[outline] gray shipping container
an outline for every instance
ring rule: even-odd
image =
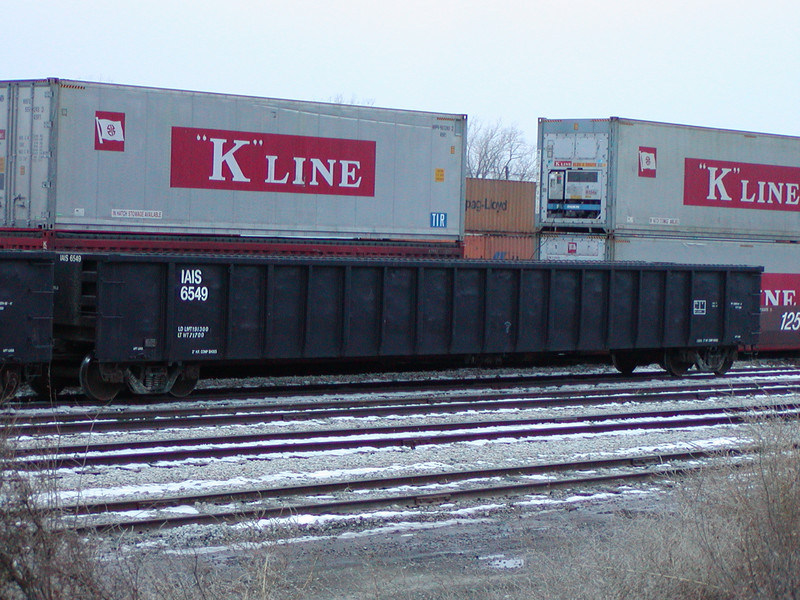
[[[296,101],[49,79],[0,82],[0,224],[15,228],[145,233],[210,234],[328,238],[457,241],[463,236],[465,116],[324,103]]]
[[[800,240],[800,138],[631,120],[613,117],[609,119],[540,120],[541,178],[537,223],[540,228],[572,227],[597,228],[618,233],[687,234],[770,240]]]

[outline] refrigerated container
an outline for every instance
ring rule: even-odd
[[[11,229],[126,234],[172,234],[341,239],[458,241],[463,236],[465,115],[218,94],[55,79],[0,82],[0,226]]]
[[[613,117],[609,119],[540,119],[538,136],[541,152],[539,209],[537,215],[537,227],[547,229],[570,227],[615,232],[667,235],[693,235],[774,240],[800,240],[800,138],[796,137],[660,123]]]

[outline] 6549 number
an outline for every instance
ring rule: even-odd
[[[195,286],[185,285],[180,287],[180,300],[189,302],[193,301],[206,302],[209,296],[209,291],[207,286]]]

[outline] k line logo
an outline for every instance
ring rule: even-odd
[[[639,158],[638,177],[656,178],[657,168],[657,149],[652,147],[639,147]]]
[[[788,211],[800,211],[800,168],[702,159],[685,158],[684,190],[684,205]]]
[[[95,114],[95,150],[108,151],[116,151],[123,152],[125,139],[125,113],[97,111]]]
[[[172,128],[171,188],[223,189],[245,191],[263,191],[354,196],[375,196],[376,143],[372,141],[241,132],[178,127]]]

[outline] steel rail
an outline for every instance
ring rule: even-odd
[[[490,395],[450,395],[442,397],[384,398],[312,403],[189,408],[182,406],[156,409],[108,412],[80,415],[15,415],[14,419],[5,423],[6,430],[14,435],[59,435],[140,430],[151,428],[160,429],[189,428],[235,424],[241,425],[274,421],[304,420],[343,417],[441,414],[472,410],[529,409],[597,403],[702,400],[724,395],[737,396],[752,394],[790,394],[800,392],[800,383],[780,383],[734,382],[646,389],[636,388],[615,388],[607,390],[557,390],[528,392],[516,390]]]
[[[736,424],[757,416],[781,414],[787,416],[796,416],[800,404],[777,404],[748,407],[721,407],[647,412],[608,413],[567,418],[464,422],[350,429],[300,431],[218,438],[191,438],[183,440],[151,440],[139,442],[104,444],[88,444],[69,447],[30,448],[18,451],[21,458],[14,463],[17,468],[29,470],[148,464],[195,459],[215,459],[235,457],[255,457],[289,453],[322,452],[368,448],[417,447],[483,440],[518,439],[619,432],[629,430],[675,429]]]
[[[151,404],[159,399],[175,404],[204,401],[216,401],[228,399],[257,399],[265,396],[278,397],[303,395],[308,396],[320,396],[338,394],[425,392],[495,388],[506,388],[512,386],[533,386],[596,385],[610,383],[627,383],[636,384],[648,381],[655,382],[674,379],[664,372],[646,371],[627,376],[617,373],[599,373],[511,375],[492,375],[463,378],[459,376],[430,379],[385,380],[358,382],[338,381],[245,387],[198,388],[188,397],[180,399],[169,396],[142,396],[130,398],[121,398],[114,404],[93,401],[81,395],[60,395],[49,402],[32,400],[33,397],[19,396],[16,401],[4,403],[0,415],[10,415],[29,409],[51,409],[58,405],[98,408],[102,411],[113,410],[127,402],[130,406]],[[691,373],[682,380],[712,380],[721,381],[742,377],[753,377],[800,376],[800,369],[785,367],[772,368],[748,367],[733,369],[721,377],[703,373]]]
[[[743,450],[731,449],[723,453],[700,451],[628,456],[615,458],[557,462],[482,470],[456,471],[404,477],[377,478],[276,488],[261,488],[205,494],[176,495],[145,499],[91,503],[60,507],[60,512],[71,520],[70,527],[81,531],[140,530],[196,524],[214,524],[252,519],[272,519],[304,514],[343,513],[389,506],[435,504],[453,500],[518,495],[563,487],[625,481],[686,472],[696,467],[686,466],[680,467],[668,466],[672,462],[705,460],[725,456],[740,456]],[[428,492],[421,491],[384,494],[378,497],[328,501],[303,501],[277,506],[238,506],[217,511],[187,515],[171,513],[144,517],[132,515],[110,522],[80,523],[78,517],[82,515],[153,511],[185,505],[256,502],[271,498],[288,498],[363,490],[399,488],[505,478],[539,476],[555,473],[621,468],[636,469],[632,471],[582,475],[537,481],[487,483],[467,488]]]

